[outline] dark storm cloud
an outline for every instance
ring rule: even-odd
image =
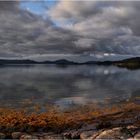
[[[64,28],[69,28],[70,30],[75,31],[78,36],[79,34],[79,39],[75,41],[75,45],[81,49],[85,48],[85,50],[92,50],[95,52],[108,52],[126,54],[139,54],[140,52],[140,45],[139,47],[140,41],[140,14],[139,16],[140,2],[138,1],[97,1],[66,1],[60,0],[58,4],[49,11],[51,18],[57,20],[62,23],[65,23],[71,20],[74,22],[73,26],[67,26]]]
[[[11,10],[16,11],[17,9],[18,3],[20,2],[16,1],[0,1],[0,11],[7,11]]]
[[[0,35],[1,33],[0,40],[0,56],[4,57],[19,56],[26,56],[34,54],[55,53],[71,52],[72,53],[74,49],[73,45],[73,41],[76,37],[72,35],[72,31],[71,31],[53,26],[55,25],[49,19],[44,19],[40,16],[34,14],[26,10],[20,9],[18,5],[20,3],[16,2],[1,2],[0,0]]]
[[[49,9],[46,9],[46,14],[42,16],[37,15],[19,7],[19,2],[13,1],[8,2],[4,1],[0,1],[0,57],[14,57],[36,55],[40,54],[59,53],[81,53],[85,52],[104,53],[131,54],[140,54],[140,17],[139,12],[140,6],[140,2],[114,1],[64,1],[60,0],[53,6]],[[54,25],[59,22],[59,26]],[[46,16],[46,18],[42,17]]]

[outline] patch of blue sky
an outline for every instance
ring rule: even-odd
[[[55,26],[63,27],[67,27],[65,28],[73,26],[75,24],[75,20],[73,19],[69,19],[61,21],[55,20],[53,18],[53,22]]]
[[[39,1],[35,0],[37,1],[27,0],[29,1],[21,1],[19,6],[21,7],[19,8],[25,9],[35,14],[42,16],[43,18],[47,18],[47,14],[46,14],[48,9],[53,7],[58,1],[59,0],[40,0],[42,1],[38,0]],[[72,19],[68,19],[62,22],[55,20],[52,19],[52,20],[54,24],[54,26],[64,27],[68,26],[72,26],[74,24],[74,20]]]
[[[46,11],[46,10],[50,8],[56,4],[57,0],[44,0],[38,1],[40,0],[36,1],[32,1],[31,0],[27,1],[21,1],[19,6],[21,6],[19,7],[27,10],[31,12],[39,15],[43,15]]]

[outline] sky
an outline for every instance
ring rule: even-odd
[[[46,0],[22,1],[16,0],[18,1],[0,1],[0,58],[28,58],[40,60],[64,58],[75,59],[81,58],[82,59],[90,58],[95,59],[113,59],[136,56],[140,56],[140,1],[102,1],[66,0]]]

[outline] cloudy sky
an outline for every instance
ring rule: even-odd
[[[97,58],[102,58],[107,57],[112,58],[117,56],[121,57],[130,56],[136,56],[140,55],[140,1],[93,1],[61,0],[40,1],[34,0],[36,1],[0,1],[0,58],[34,58],[38,59],[42,58],[44,59],[62,57],[70,57],[74,58],[73,56],[77,57],[84,56],[93,56]]]

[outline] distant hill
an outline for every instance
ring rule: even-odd
[[[134,58],[130,58],[118,61],[108,61],[96,62],[96,64],[101,65],[115,65],[116,66],[125,68],[130,69],[139,69],[140,67],[140,57],[136,57]]]
[[[130,69],[139,69],[140,67],[140,57],[134,57],[136,58],[131,58],[120,61],[118,61],[112,62],[112,64],[120,67],[124,67]]]
[[[12,60],[8,59],[10,60],[6,59],[0,59],[0,65],[8,65],[12,64],[10,65],[15,64],[37,64],[38,62],[31,60]]]
[[[133,57],[135,58],[130,58],[117,61],[108,61],[98,62],[101,63],[106,63],[110,64],[114,63],[118,64],[116,63],[140,63],[140,57]]]
[[[134,57],[136,58],[131,58],[118,61],[89,61],[81,63],[70,61],[63,59],[58,60],[54,61],[45,61],[39,62],[31,60],[12,60],[4,59],[0,59],[0,65],[15,65],[30,64],[49,64],[64,65],[91,65],[95,64],[100,65],[113,65],[121,67],[125,67],[131,69],[140,68],[140,57]]]
[[[123,62],[136,63],[140,63],[140,57],[133,57],[135,58],[130,58],[122,60],[121,62],[122,62],[125,63]],[[116,61],[119,62],[121,61]]]
[[[45,64],[59,64],[68,65],[81,64],[76,62],[66,60],[64,59],[59,59],[61,60],[51,61],[45,61],[40,63]]]
[[[70,61],[63,59],[58,60],[54,61],[45,61],[39,62],[31,60],[26,59],[28,60],[18,60],[14,59],[16,60],[4,59],[0,59],[0,65],[13,65],[28,64],[57,64],[68,65],[81,64],[79,63],[75,63],[77,62]]]

